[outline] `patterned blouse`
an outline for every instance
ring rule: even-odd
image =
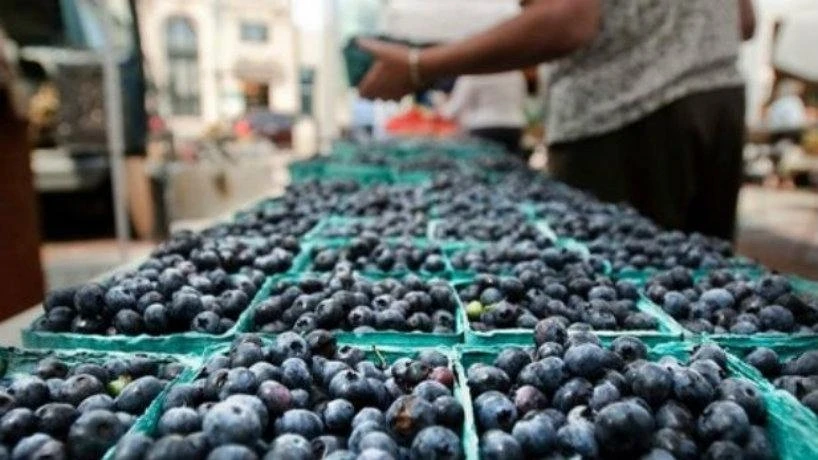
[[[550,77],[548,109],[546,124],[550,143],[568,142],[613,131],[639,119],[667,104],[690,94],[714,89],[742,86],[742,79],[737,68],[737,58],[740,44],[738,2],[734,0],[602,0],[602,21],[600,33],[590,45],[558,61]]]

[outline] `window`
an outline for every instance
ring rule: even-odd
[[[169,75],[169,88],[172,112],[178,115],[198,115],[200,111],[200,100],[197,35],[189,18],[175,16],[168,19],[166,27],[166,40]]]
[[[241,22],[240,27],[240,36],[242,41],[249,42],[266,42],[268,38],[268,28],[265,23],[257,22]]]

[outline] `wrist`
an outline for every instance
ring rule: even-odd
[[[408,52],[408,63],[410,80],[414,88],[418,88],[422,87],[423,83],[420,65],[421,50],[415,47],[411,47]]]

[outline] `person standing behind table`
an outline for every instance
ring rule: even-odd
[[[449,99],[441,108],[441,114],[447,118],[456,119],[461,127],[473,136],[495,142],[501,145],[510,153],[520,155],[520,142],[525,122],[523,108],[526,95],[526,84],[523,74],[517,71],[485,75],[468,75],[459,77],[456,81]]]
[[[743,83],[736,66],[740,38],[751,38],[754,28],[754,14],[750,0],[540,0],[524,8],[519,15],[465,40],[419,50],[372,40],[362,40],[360,45],[375,55],[375,63],[358,87],[364,97],[397,98],[436,78],[455,75],[500,72],[552,61],[556,68],[549,82],[549,108],[545,126],[550,149],[549,168],[554,176],[574,186],[587,190],[607,201],[627,201],[665,227],[693,231],[726,238],[733,236],[741,171],[744,127]]]

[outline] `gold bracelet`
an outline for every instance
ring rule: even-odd
[[[418,88],[422,86],[419,66],[420,54],[420,49],[414,47],[409,49],[408,59],[409,67],[410,78],[412,83],[414,87]]]

